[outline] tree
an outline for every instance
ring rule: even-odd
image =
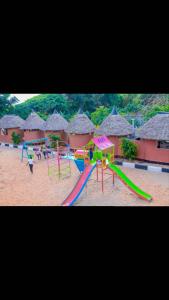
[[[119,111],[126,113],[135,113],[141,111],[142,107],[141,104],[138,103],[134,101],[129,103],[128,103],[125,108],[124,108]]]
[[[100,97],[98,95],[94,94],[66,94],[67,100],[68,105],[73,114],[75,114],[81,106],[83,112],[89,111],[90,113],[94,111],[95,111],[97,104],[100,100],[99,101]]]
[[[40,112],[36,113],[44,120],[46,121],[48,119],[48,115],[44,113]]]
[[[17,114],[24,119],[26,119],[31,112],[33,110],[42,115],[44,119],[50,114],[52,114],[55,110],[59,112],[63,110],[65,114],[69,113],[66,97],[62,95],[56,94],[43,94],[36,96],[22,103],[15,106],[15,114]]]
[[[151,118],[158,114],[160,112],[169,112],[169,105],[156,105],[152,106],[151,108],[151,106],[147,109],[146,110],[144,119],[146,120],[144,121],[148,121]]]
[[[12,111],[12,107],[14,103],[15,105],[19,100],[14,96],[9,95],[11,94],[0,94],[0,117],[1,117],[5,114],[10,113],[8,112]]]
[[[62,112],[63,117],[69,120],[78,112],[79,108],[82,108],[83,112],[87,114],[92,119],[95,124],[99,125],[111,110],[113,106],[116,106],[120,114],[127,115],[136,115],[138,112],[145,116],[145,120],[149,119],[151,116],[155,115],[159,111],[167,109],[166,107],[169,105],[169,94],[100,94],[41,94],[30,99],[18,105],[15,98],[11,99],[9,94],[5,94],[0,96],[0,117],[7,113],[18,114],[21,118],[26,119],[33,109],[36,112],[45,120],[51,114],[56,110],[60,113]],[[101,110],[100,117],[98,107],[104,107],[103,112],[101,108]],[[102,112],[104,116],[101,116]]]
[[[102,106],[101,106],[97,108],[95,112],[91,113],[91,119],[94,124],[98,126],[99,125],[102,123],[105,118],[109,115],[110,111],[111,110],[106,107]]]

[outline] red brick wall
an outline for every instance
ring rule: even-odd
[[[39,130],[34,131],[30,131],[26,130],[25,132],[24,130],[24,141],[28,141],[36,139],[44,138],[44,132]]]
[[[159,142],[152,140],[136,140],[135,142],[138,146],[138,158],[140,159],[152,161],[159,162],[169,163],[169,149],[167,149],[157,148],[157,143]]]
[[[20,134],[23,139],[23,131],[18,128],[8,129],[8,135],[1,135],[1,127],[0,129],[0,142],[7,143],[13,143],[12,138],[12,133],[15,132],[18,134]]]
[[[115,146],[115,156],[119,156],[123,155],[121,154],[120,145],[121,141],[119,140],[123,137],[113,136],[108,136],[108,138]]]
[[[60,136],[61,140],[66,141],[64,142],[68,142],[68,137],[66,133],[62,130],[63,131],[45,131],[44,135],[45,133],[45,137],[48,137],[49,134],[57,135]]]
[[[74,134],[69,134],[68,137],[68,141],[70,145],[71,148],[81,147],[86,145],[93,137],[93,134],[78,134],[72,135]]]
[[[133,141],[138,145],[138,154],[137,158],[140,159],[149,161],[160,162],[169,163],[169,150],[167,149],[157,148],[157,143],[159,142],[152,140],[135,140],[137,141]],[[123,137],[112,136],[108,136],[108,137],[112,142],[115,146],[115,156],[122,156],[120,148],[120,139]]]

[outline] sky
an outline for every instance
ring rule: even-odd
[[[20,103],[26,101],[28,99],[34,97],[32,96],[36,96],[40,94],[11,94],[17,97],[18,99],[19,101],[20,99]]]

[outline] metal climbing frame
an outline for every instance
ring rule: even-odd
[[[48,175],[51,176],[55,177],[57,179],[62,180],[71,176],[71,163],[69,158],[65,158],[65,157],[69,157],[69,145],[65,144],[65,142],[63,141],[57,141],[56,153],[56,157],[51,159],[52,158],[47,158],[48,170]]]

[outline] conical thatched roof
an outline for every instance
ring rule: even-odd
[[[4,129],[15,128],[19,128],[24,124],[24,120],[19,117],[20,116],[12,115],[7,115],[3,116],[0,120],[0,128],[6,128]]]
[[[117,114],[117,112],[115,108],[111,111],[113,112],[104,120],[100,126],[100,128],[96,130],[96,134],[110,136],[127,136],[133,133],[133,129],[132,127],[125,118]]]
[[[140,138],[146,139],[157,140],[169,140],[169,113],[160,113],[158,114],[152,118],[141,127],[137,132],[136,136]]]
[[[88,117],[88,116],[80,111],[80,113],[79,111],[75,117],[74,117],[72,121],[70,121],[69,125],[65,131],[68,133],[78,134],[82,134],[93,133],[95,131],[95,127],[94,125]]]
[[[45,123],[43,127],[43,130],[47,130],[56,131],[65,130],[67,128],[68,124],[67,120],[63,119],[65,118],[59,114],[60,113],[55,112],[50,116],[49,117]]]
[[[38,116],[35,112],[32,112],[28,117],[24,123],[24,124],[25,125],[21,126],[21,129],[27,130],[31,130],[40,129],[41,130],[45,123],[45,121]]]

